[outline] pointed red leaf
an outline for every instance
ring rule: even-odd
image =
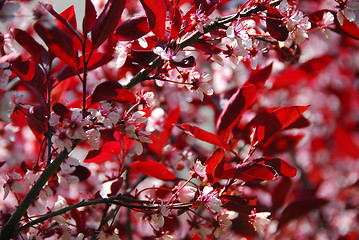
[[[227,141],[229,138],[233,128],[237,123],[241,117],[244,111],[250,107],[254,103],[257,98],[257,89],[255,85],[251,84],[237,90],[235,94],[230,98],[220,115],[217,122],[217,132],[219,136],[223,139]]]
[[[313,210],[318,209],[330,202],[328,200],[319,198],[312,196],[308,196],[301,198],[297,199],[292,202],[283,210],[279,219],[278,228],[279,229],[284,225],[292,220],[300,217],[307,214],[308,213]]]
[[[131,41],[139,38],[151,31],[148,25],[146,17],[140,16],[142,17],[138,17],[132,18],[121,23],[120,23],[115,32],[115,37],[120,41]]]
[[[171,28],[170,37],[171,39],[175,39],[178,35],[181,29],[182,22],[181,15],[180,11],[178,6],[173,6],[172,5],[170,14],[171,16]]]
[[[254,120],[254,124],[252,129],[251,140],[251,152],[256,148],[263,144],[265,142],[272,136],[279,131],[287,127],[294,122],[307,110],[309,106],[289,106],[285,107],[280,107],[273,110],[269,110],[269,112],[263,112],[257,115],[257,116]]]
[[[76,30],[77,28],[77,23],[75,10],[74,5],[72,5],[66,9],[62,12],[60,14],[61,17],[60,18],[59,16],[55,19],[63,24],[65,23],[67,28],[68,27],[67,23],[64,20],[66,20],[70,25],[72,29]],[[63,30],[65,30],[61,28],[59,23],[57,26]],[[71,29],[70,31],[72,31]]]
[[[44,99],[45,99],[46,85],[44,82],[45,80],[45,74],[41,68],[38,65],[31,61],[25,61],[23,62],[16,62],[12,64],[12,68],[13,70],[16,74],[23,82],[23,84],[27,86],[36,96],[41,103],[45,104]]]
[[[87,155],[84,161],[85,162],[92,162],[97,163],[106,161],[111,160],[112,157],[121,153],[122,149],[122,145],[120,142],[112,141],[104,144],[102,148],[98,150],[91,150]]]
[[[69,7],[60,14],[57,13],[53,8],[51,4],[41,4],[44,8],[56,18],[58,28],[70,36],[72,36],[72,34],[77,37],[78,40],[81,40],[81,36],[79,34],[76,30],[77,28],[77,24],[75,11],[73,5]]]
[[[15,29],[12,31],[12,35],[19,44],[30,53],[33,59],[36,63],[43,63],[47,64],[49,60],[49,55],[45,48],[32,38],[32,36],[26,32],[20,29]]]
[[[206,160],[206,172],[208,179],[211,183],[218,181],[219,178],[221,178],[223,171],[224,160],[225,154],[224,150],[221,148],[217,148],[216,150],[212,152],[211,156]]]
[[[270,6],[267,6],[267,19],[266,17],[267,30],[272,37],[280,41],[285,41],[289,34],[288,28],[287,30],[286,25],[282,19],[283,17],[280,13],[278,9]]]
[[[263,157],[253,160],[253,161],[258,163],[267,165],[273,167],[280,176],[292,177],[296,176],[297,170],[296,168],[290,165],[286,162],[283,160],[279,158],[267,158]]]
[[[108,81],[100,84],[96,87],[92,95],[91,100],[91,104],[97,103],[104,100],[112,100],[118,102],[129,104],[133,103],[136,99],[136,96],[130,91],[126,89],[120,84],[118,82],[112,81]]]
[[[112,60],[114,58],[112,54],[102,53],[97,52],[92,54],[90,60],[87,65],[87,71],[90,71],[102,66],[106,64]],[[68,65],[62,68],[58,75],[57,74],[57,79],[58,81],[62,81],[66,79],[76,75],[80,73],[83,73],[84,70],[83,65],[83,56],[80,56],[79,61],[79,67],[77,71],[76,71]],[[90,55],[90,53],[89,52],[87,55],[86,53],[86,58],[87,60]]]
[[[176,175],[173,172],[169,171],[167,167],[163,164],[159,162],[153,160],[150,160],[146,161],[135,161],[128,166],[132,169],[134,169],[143,174],[163,180],[172,180],[176,179]]]
[[[247,162],[242,164],[238,164],[236,168],[236,178],[249,182],[250,181],[259,180],[272,181],[277,179],[278,175],[275,169],[268,165],[261,164],[254,162]]]
[[[243,86],[247,86],[248,85],[253,84],[259,88],[263,88],[267,79],[268,79],[272,71],[273,63],[272,61],[272,63],[265,67],[260,69],[254,70],[251,74],[249,78],[243,85]]]
[[[43,26],[39,21],[35,23],[34,28],[38,35],[43,39],[45,43],[49,48],[55,55],[57,57],[73,68],[77,70],[78,64],[78,55],[77,48],[74,43],[71,37],[56,26]]]
[[[148,21],[148,23],[149,27],[156,36],[162,41],[165,37],[165,31],[166,13],[167,11],[165,3],[163,0],[140,0],[141,3],[145,11]]]
[[[62,104],[57,102],[58,103],[53,104],[52,109],[56,114],[62,117],[69,118],[70,118],[72,114],[72,110],[71,112],[67,107]]]
[[[114,31],[120,19],[125,6],[125,0],[108,0],[96,23],[96,24],[92,30],[91,35],[94,49],[101,45]]]
[[[85,35],[93,29],[96,24],[97,20],[97,13],[93,4],[91,0],[86,0],[85,7],[85,14],[83,20],[82,27],[84,35]]]
[[[233,150],[231,146],[221,139],[221,138],[214,134],[206,131],[198,127],[187,124],[181,124],[180,128],[187,134],[195,138],[200,140],[214,145],[225,149],[237,155]]]

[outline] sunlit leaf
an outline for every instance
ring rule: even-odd
[[[159,162],[152,160],[149,160],[145,161],[135,161],[128,166],[132,169],[134,169],[143,174],[163,180],[172,180],[176,179],[176,175],[173,172],[169,171],[167,167],[163,164]]]

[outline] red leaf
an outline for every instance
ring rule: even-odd
[[[91,0],[86,0],[85,7],[85,14],[83,20],[82,26],[83,32],[85,35],[93,29],[96,24],[97,21],[96,16],[97,18],[97,13],[93,4]]]
[[[24,31],[20,29],[15,29],[11,32],[16,41],[25,49],[30,53],[33,59],[36,63],[43,63],[47,64],[49,61],[49,55],[48,53],[43,46],[41,46],[38,42],[33,39],[31,35]]]
[[[288,177],[285,177],[281,178],[280,182],[276,184],[271,196],[272,202],[272,212],[273,212],[280,207],[281,207],[285,200],[286,196],[287,196],[292,185],[292,181]]]
[[[136,100],[136,96],[130,91],[124,88],[123,87],[122,85],[117,82],[113,81],[108,81],[100,84],[96,87],[92,95],[91,100],[91,105],[98,102],[105,100],[112,100],[118,102],[129,104],[133,103]]]
[[[78,38],[81,41],[81,37],[77,31],[76,32],[77,26],[76,15],[74,10],[74,6],[73,5],[69,7],[60,14],[57,13],[53,8],[51,4],[40,4],[56,18],[58,28],[60,29],[70,36],[72,34]]]
[[[288,163],[281,159],[277,158],[266,158],[262,157],[254,160],[253,161],[258,163],[267,165],[273,167],[279,175],[288,177],[292,177],[296,176],[297,170],[296,168],[288,164]]]
[[[151,139],[153,143],[148,143],[149,148],[158,155],[162,155],[162,151],[164,146],[168,143],[171,132],[173,127],[178,121],[180,113],[180,108],[178,107],[174,109],[173,109],[168,112],[167,117],[164,122],[163,125],[163,129],[159,134],[157,138],[154,134],[150,134],[150,139]]]
[[[120,41],[131,41],[139,38],[150,32],[150,29],[147,22],[147,18],[145,17],[136,17],[131,19],[130,19],[120,23],[115,32],[115,37]]]
[[[324,199],[313,197],[315,196],[307,196],[309,197],[305,197],[297,199],[290,203],[283,211],[279,219],[278,228],[279,229],[284,225],[290,221],[297,218],[307,214],[308,213],[313,210],[318,209],[323,206],[327,204],[329,201]]]
[[[69,118],[71,117],[72,113],[67,107],[60,103],[56,103],[52,106],[52,110],[58,115],[62,117]]]
[[[36,96],[38,100],[42,103],[46,105],[44,101],[44,95],[46,91],[46,84],[44,84],[45,78],[45,74],[41,68],[38,65],[31,61],[25,61],[23,62],[16,62],[12,64],[12,68],[13,70],[16,74],[23,82],[23,84],[27,86]]]
[[[256,148],[260,146],[265,142],[272,136],[279,131],[287,127],[294,122],[307,110],[309,106],[288,106],[286,107],[280,107],[273,110],[269,110],[269,112],[263,112],[257,115],[255,119],[254,118],[254,123],[251,136],[251,153]]]
[[[236,91],[236,92],[229,100],[221,113],[217,122],[217,132],[219,136],[223,139],[227,141],[229,138],[232,130],[242,116],[243,112],[253,104],[257,98],[257,89],[255,85],[251,84],[241,88]]]
[[[358,142],[353,136],[352,132],[351,132],[343,127],[342,125],[338,124],[333,134],[333,136],[336,146],[337,150],[340,154],[344,154],[354,159],[358,159],[359,157],[359,146]]]
[[[238,178],[242,180],[247,182],[257,180],[261,180],[272,181],[277,179],[278,175],[274,168],[270,166],[253,162],[247,162],[242,164],[238,164],[236,168],[236,178]]]
[[[221,148],[217,148],[206,161],[206,172],[208,179],[211,183],[218,181],[219,178],[221,178],[223,171],[224,160],[225,154],[224,150]]]
[[[77,49],[71,37],[64,32],[56,26],[52,26],[49,28],[44,27],[39,21],[35,23],[34,28],[38,35],[43,39],[45,43],[49,48],[55,55],[57,57],[76,70],[78,66],[78,54]]]
[[[45,123],[46,112],[46,108],[39,106],[34,106],[30,108],[29,108],[26,113],[26,119],[30,128],[36,137],[37,139],[41,141],[43,137],[43,133],[45,133],[47,128],[46,121]]]
[[[84,161],[85,162],[91,162],[98,163],[110,160],[114,155],[116,155],[120,154],[122,149],[122,145],[120,142],[112,141],[104,144],[102,148],[98,150],[91,150],[87,155]]]
[[[70,174],[77,177],[78,177],[78,178],[80,182],[86,180],[91,174],[90,170],[87,168],[83,166],[79,165],[77,166],[76,166],[74,171]]]
[[[267,66],[261,69],[255,70],[252,72],[249,78],[243,85],[244,86],[246,86],[252,84],[260,88],[263,88],[267,79],[268,79],[272,71],[273,62]]]
[[[114,31],[120,19],[125,6],[125,0],[108,0],[108,1],[105,6],[104,9],[99,16],[96,24],[92,30],[91,34],[93,45],[93,49],[94,49],[101,45]]]
[[[113,58],[112,54],[100,53],[96,52],[91,55],[90,60],[87,65],[87,71],[90,71],[102,66],[106,64],[112,60]],[[83,65],[83,56],[80,56],[79,61],[79,67],[77,71],[76,71],[72,68],[70,66],[66,66],[62,69],[61,70],[57,76],[58,81],[62,81],[66,79],[76,75],[79,73],[83,73],[84,70]],[[87,60],[90,55],[90,53],[89,52],[87,55],[86,53],[86,58]]]
[[[167,167],[163,164],[159,162],[153,160],[149,160],[147,161],[136,161],[130,164],[129,167],[138,171],[143,174],[163,180],[173,180],[177,177],[176,176],[173,172],[169,171]]]
[[[206,131],[198,127],[189,125],[190,124],[181,124],[180,128],[185,131],[185,133],[195,138],[200,140],[214,145],[225,149],[233,153],[237,156],[237,154],[233,151],[232,147],[216,135],[212,133]]]
[[[61,11],[60,16],[57,16],[56,20],[57,20],[63,24],[67,27],[69,27],[67,24],[68,22],[72,29],[70,29],[68,30],[72,31],[77,29],[77,23],[75,10],[74,5],[72,5],[66,9],[62,12]],[[58,27],[63,30],[65,31],[65,29],[62,29],[58,23]],[[67,22],[67,23],[64,21],[65,19]]]
[[[287,39],[289,32],[287,28],[286,29],[286,25],[282,20],[283,17],[280,13],[276,8],[269,6],[267,6],[267,19],[266,17],[267,30],[272,37],[280,41],[284,41]]]
[[[160,40],[164,40],[165,36],[165,30],[166,14],[166,10],[167,12],[166,6],[163,0],[140,0],[141,3],[145,11],[148,21],[148,23],[149,27],[152,31]]]
[[[170,14],[171,16],[171,30],[170,37],[171,39],[175,39],[178,36],[181,29],[182,20],[181,18],[181,14],[178,6],[173,6],[172,5]]]

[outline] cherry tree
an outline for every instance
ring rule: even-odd
[[[156,0],[85,0],[84,18],[79,20],[71,1],[65,11],[58,13],[49,2],[34,3],[30,0],[0,0],[0,14],[7,27],[0,35],[0,131],[1,211],[1,239],[193,239],[354,239],[358,237],[358,190],[359,174],[358,113],[359,99],[357,79],[359,70],[358,51],[359,28],[356,23],[356,13],[359,3],[354,0],[307,1],[303,0]]]

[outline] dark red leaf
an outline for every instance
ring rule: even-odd
[[[67,118],[71,117],[72,113],[67,107],[60,103],[55,103],[54,105],[53,103],[52,109],[54,112],[55,113],[60,116],[63,117]]]
[[[44,107],[38,106],[34,106],[30,108],[29,108],[26,113],[26,119],[30,128],[38,140],[42,140],[43,134],[44,133],[46,132],[47,126],[45,119],[46,115],[46,110]]]
[[[268,155],[273,155],[284,152],[289,152],[296,148],[297,144],[303,139],[304,135],[302,134],[292,135],[283,134],[275,136],[273,138],[269,139],[266,143],[262,145],[261,150],[263,153],[263,155],[270,156]]]
[[[273,110],[269,110],[269,112],[263,112],[257,115],[258,116],[254,119],[254,123],[251,136],[251,152],[256,148],[263,144],[265,142],[272,136],[279,131],[287,127],[294,122],[307,110],[309,106],[288,106],[286,107],[280,107]]]
[[[149,27],[152,31],[160,40],[164,40],[165,36],[165,31],[166,13],[167,11],[166,6],[163,0],[140,0],[141,3],[145,11],[148,21],[148,23]]]
[[[114,31],[120,19],[125,6],[125,0],[108,0],[96,23],[92,30],[91,35],[94,49],[101,45]]]
[[[267,19],[266,17],[267,30],[272,37],[280,41],[284,41],[287,39],[289,32],[287,28],[286,29],[286,25],[282,19],[283,17],[277,9],[273,7],[269,6],[267,6]]]
[[[282,177],[279,182],[276,185],[272,192],[271,198],[272,200],[272,210],[273,212],[280,207],[281,207],[285,200],[287,196],[292,185],[292,182],[290,178],[286,177]]]
[[[237,90],[235,94],[230,98],[220,115],[217,122],[217,132],[219,136],[223,139],[227,141],[229,138],[233,128],[237,123],[242,116],[243,112],[247,109],[254,103],[257,98],[257,89],[255,85],[251,84]]]
[[[121,153],[122,149],[122,145],[120,142],[112,141],[104,144],[102,148],[98,150],[93,150],[89,151],[84,161],[85,162],[93,162],[98,163],[110,160],[115,155],[117,155]]]
[[[91,0],[86,0],[85,7],[85,14],[83,20],[82,26],[83,32],[85,35],[93,29],[96,24],[97,20],[97,13],[93,4]]]
[[[24,31],[20,29],[15,29],[11,32],[16,41],[25,49],[30,53],[33,59],[36,63],[43,63],[48,64],[49,60],[49,55],[48,53],[43,46],[41,46],[38,42],[33,39],[31,35]]]
[[[192,56],[188,56],[190,57],[185,58],[180,61],[172,61],[173,64],[177,66],[185,68],[190,67],[191,67],[195,66],[196,62],[195,63],[195,58]]]
[[[170,37],[171,39],[175,39],[178,36],[181,29],[182,20],[181,18],[181,14],[178,6],[173,6],[172,5],[170,14],[171,16],[171,28]]]
[[[77,167],[76,165],[74,172],[71,173],[71,175],[78,177],[80,182],[86,180],[91,174],[90,170],[83,166],[78,165]]]
[[[38,65],[31,61],[26,61],[22,62],[16,62],[12,64],[12,68],[13,70],[16,74],[23,82],[23,84],[27,86],[36,96],[40,103],[46,104],[44,101],[44,97],[46,90],[45,78],[45,74],[41,68]]]
[[[119,191],[122,186],[123,182],[123,178],[121,176],[120,178],[113,182],[111,185],[110,190],[111,188],[111,193],[107,194],[108,197],[114,196],[118,194]]]
[[[142,17],[138,17],[132,18],[121,23],[120,23],[115,32],[115,37],[120,41],[131,41],[139,38],[145,35],[149,32],[151,31],[148,25],[147,21],[147,17],[140,16]]]
[[[211,156],[206,160],[206,172],[208,179],[211,183],[218,181],[219,178],[221,178],[223,172],[223,168],[225,153],[223,149],[221,148],[217,148],[216,150],[212,152]]]
[[[248,85],[253,84],[259,88],[263,88],[267,79],[268,79],[272,71],[273,63],[272,63],[267,66],[261,69],[256,70],[252,71],[252,72],[249,78],[243,85],[243,86],[247,86]]]
[[[319,209],[321,207],[327,204],[329,201],[324,199],[313,197],[315,196],[308,196],[306,197],[300,198],[295,200],[288,205],[283,211],[279,219],[278,228],[279,229],[284,225],[292,220],[300,217],[307,214],[308,213],[313,210]]]
[[[242,164],[238,164],[236,168],[236,178],[249,182],[250,181],[259,180],[272,181],[277,179],[278,175],[274,168],[270,166],[253,162],[247,162]]]
[[[169,171],[167,167],[163,164],[159,162],[153,160],[150,160],[146,161],[136,161],[130,164],[129,167],[138,171],[143,174],[163,180],[172,180],[176,179],[176,175],[173,172]]]
[[[91,100],[91,105],[95,103],[97,103],[104,100],[112,100],[118,102],[129,104],[133,103],[136,99],[136,96],[130,91],[126,89],[120,84],[118,82],[112,81],[107,81],[98,85],[95,89],[92,95]]]
[[[233,150],[231,146],[221,139],[221,138],[214,134],[206,131],[198,127],[187,124],[181,124],[180,128],[185,131],[185,133],[195,138],[200,140],[214,145],[225,149],[237,155]]]
[[[199,41],[191,45],[193,47],[203,51],[204,52],[210,55],[217,54],[218,54],[222,51],[219,48],[209,43],[203,39],[200,39]]]
[[[63,61],[74,69],[77,69],[78,65],[78,55],[77,48],[74,43],[71,37],[56,26],[50,26],[48,29],[39,22],[35,22],[34,28],[38,35],[43,39],[45,43],[49,48],[55,55],[57,57]]]
[[[277,158],[266,158],[262,157],[254,160],[253,161],[258,163],[267,165],[273,167],[279,175],[288,177],[292,177],[296,176],[297,170],[296,168],[288,164],[288,163],[281,159]]]
[[[102,53],[97,52],[92,54],[90,60],[87,65],[87,71],[90,71],[102,66],[106,64],[112,60],[113,58],[112,54]],[[79,61],[79,67],[77,71],[76,71],[72,68],[70,66],[66,66],[62,69],[61,70],[57,76],[58,81],[62,81],[66,79],[76,75],[79,73],[83,73],[84,70],[83,65],[83,56],[80,56]],[[86,58],[87,60],[90,55],[90,53],[89,52],[87,55],[86,53]]]

